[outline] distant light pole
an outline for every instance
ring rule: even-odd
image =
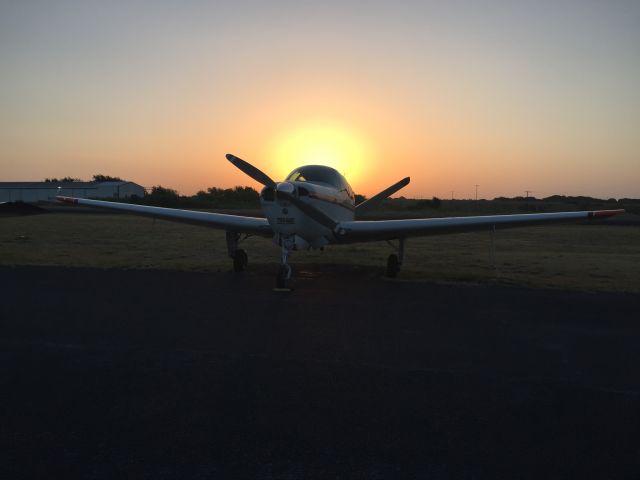
[[[451,200],[454,200],[454,192],[452,189],[451,194]]]
[[[527,190],[525,190],[526,194],[525,200],[526,199],[528,199],[530,195],[528,194],[533,193],[533,191]]]
[[[475,199],[477,202],[478,198],[478,189],[479,185],[477,184],[475,184]]]

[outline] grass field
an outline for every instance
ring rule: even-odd
[[[397,281],[427,281],[451,283],[494,284],[596,291],[640,292],[640,228],[602,225],[554,225],[550,226],[523,228],[497,232],[495,244],[495,268],[492,263],[490,233],[484,232],[408,239],[405,265]],[[186,270],[195,271],[231,271],[231,262],[227,255],[223,231],[126,215],[79,213],[65,213],[18,217],[0,217],[0,265],[47,265],[110,268]],[[386,258],[393,251],[384,241],[364,244],[330,246],[323,251],[297,252],[292,257],[293,269],[317,270],[342,268],[346,270],[360,269],[364,274],[383,277]],[[275,275],[279,251],[268,238],[249,238],[242,244],[249,256],[249,268],[273,269]]]

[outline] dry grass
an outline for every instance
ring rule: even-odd
[[[485,284],[500,284],[598,291],[640,292],[640,228],[598,225],[556,225],[509,230],[496,233],[496,268],[491,264],[490,233],[485,232],[409,239],[407,243],[406,264],[398,280]],[[227,271],[232,267],[226,253],[224,232],[204,228],[133,216],[83,213],[71,214],[66,213],[23,217],[0,218],[0,265],[49,265],[112,268],[141,268],[210,271]],[[359,265],[378,268],[382,276],[387,255],[393,251],[385,242],[332,246],[323,251],[303,252],[294,254],[293,263],[321,269],[330,265]],[[278,261],[278,249],[268,239],[250,238],[243,245],[249,255],[251,265],[269,265],[275,267]]]

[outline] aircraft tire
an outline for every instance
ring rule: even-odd
[[[276,279],[276,288],[281,289],[287,289],[287,283],[291,275],[291,267],[287,265],[281,265],[279,268]]]
[[[395,278],[400,270],[399,260],[397,255],[391,254],[388,258],[387,265],[386,276],[390,278]]]
[[[245,251],[241,249],[237,249],[235,253],[233,260],[234,272],[240,272],[244,270],[248,263],[248,257]]]

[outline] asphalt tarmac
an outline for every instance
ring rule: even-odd
[[[376,271],[335,266],[317,274],[312,267],[299,267],[295,292],[288,294],[271,292],[273,271],[251,271],[243,274],[105,270],[34,267],[0,268],[0,478],[367,478],[640,478],[640,295],[597,294],[495,287],[451,286],[383,279]]]

